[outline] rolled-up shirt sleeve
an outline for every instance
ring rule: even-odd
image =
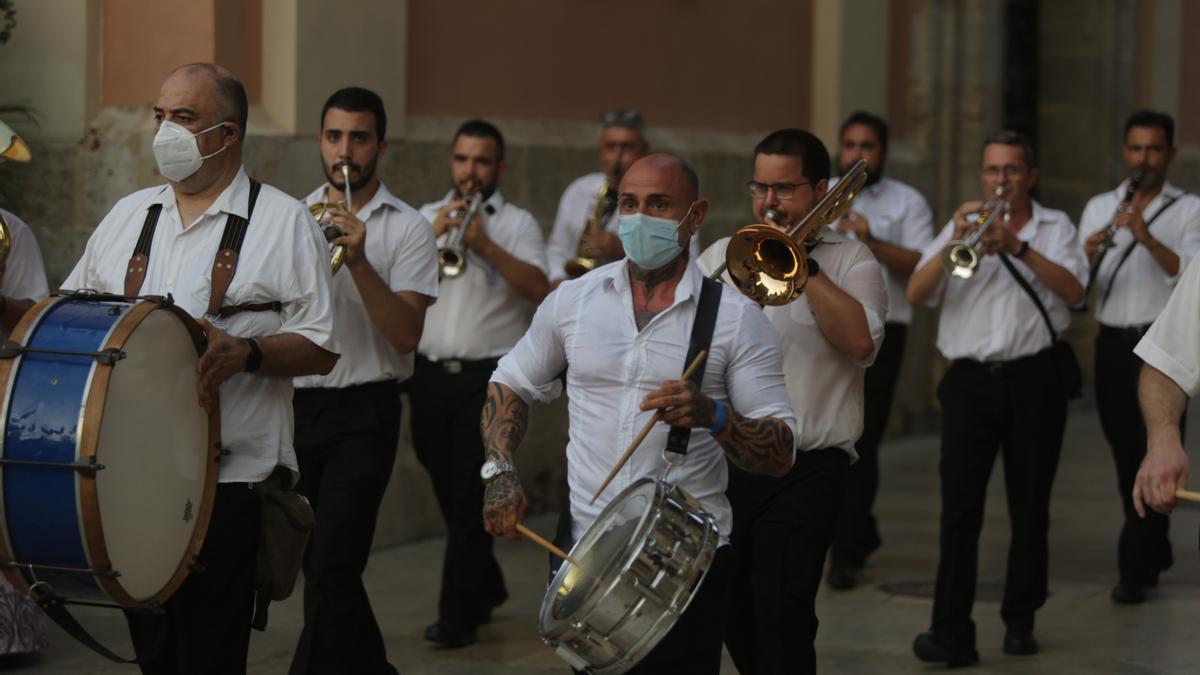
[[[738,328],[726,374],[726,386],[731,407],[746,418],[773,418],[783,421],[793,434],[793,451],[800,436],[797,419],[792,409],[783,371],[779,335],[776,328],[759,308],[750,303],[744,303],[738,323]]]
[[[1192,262],[1184,273],[1165,307],[1134,351],[1144,362],[1160,371],[1175,382],[1191,399],[1200,394],[1200,308],[1200,265],[1194,257]]]
[[[565,287],[552,292],[539,306],[527,331],[513,348],[501,358],[489,381],[507,386],[527,403],[534,401],[547,402],[554,400],[561,394],[561,384],[557,376],[567,367],[566,351],[558,320],[558,306],[564,295]]]
[[[840,285],[841,289],[859,302],[862,306],[874,346],[871,354],[864,359],[855,362],[862,367],[870,366],[874,361],[884,338],[884,326],[888,308],[888,294],[882,268],[864,246],[858,257],[847,272]]]

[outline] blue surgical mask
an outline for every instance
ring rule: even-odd
[[[654,270],[662,267],[679,255],[682,250],[679,240],[678,232],[681,225],[688,220],[692,210],[692,205],[681,221],[649,216],[643,213],[623,214],[619,216],[619,236],[627,256],[636,265],[644,270]]]

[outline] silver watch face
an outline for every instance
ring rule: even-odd
[[[480,473],[482,480],[487,481],[497,476],[501,472],[501,468],[495,460],[488,460],[482,465]]]

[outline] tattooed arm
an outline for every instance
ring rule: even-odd
[[[727,420],[722,430],[713,436],[734,464],[749,472],[780,476],[786,474],[793,464],[794,444],[792,431],[784,421],[772,417],[752,418],[741,415],[727,401]],[[658,409],[663,411],[662,421],[674,426],[693,428],[711,428],[716,419],[716,402],[700,392],[692,381],[670,380],[657,390],[647,395],[641,406],[643,410]]]
[[[512,463],[516,450],[526,433],[529,407],[514,391],[504,384],[492,382],[488,385],[486,401],[481,415],[481,431],[483,436],[486,459]],[[487,483],[484,495],[484,521],[487,532],[494,536],[520,537],[515,527],[523,518],[527,503],[519,478],[515,472],[503,472]]]

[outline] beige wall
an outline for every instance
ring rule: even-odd
[[[18,3],[18,24],[10,41],[0,49],[0,103],[28,105],[35,110],[37,125],[17,122],[14,126],[18,132],[33,138],[80,142],[97,108],[101,0],[39,0]]]
[[[734,131],[768,131],[782,126],[808,126],[811,49],[810,17],[812,0],[747,0],[735,3],[722,0],[612,0],[604,3],[466,0],[458,2],[416,2],[409,5],[408,110],[411,115],[437,116],[483,115],[546,120],[594,120],[601,111],[630,107],[640,108],[650,125]]]

